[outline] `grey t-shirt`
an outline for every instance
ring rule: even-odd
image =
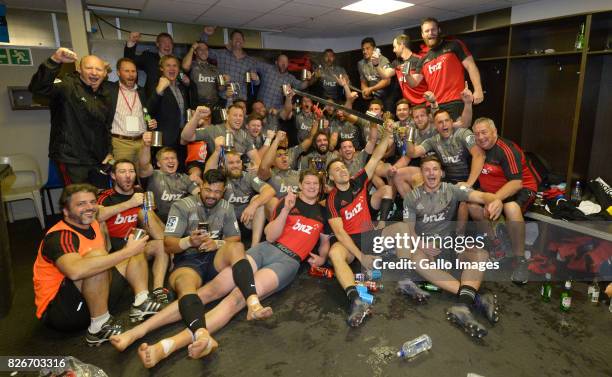
[[[441,161],[446,173],[446,179],[454,183],[462,181],[466,181],[469,176],[470,171],[471,157],[470,150],[475,144],[475,135],[468,129],[460,128],[454,130],[449,138],[443,139],[439,133],[419,144],[428,152],[433,151]]]
[[[156,212],[162,221],[166,221],[170,208],[173,202],[191,194],[193,190],[197,188],[197,184],[190,180],[188,176],[182,173],[166,174],[159,170],[154,170],[152,174],[148,179],[147,190],[153,192],[157,208]]]
[[[294,118],[295,125],[297,132],[297,136],[298,144],[309,137],[313,124],[316,124],[316,117],[314,113],[310,112],[311,113],[299,112]]]
[[[358,68],[360,79],[367,82],[368,87],[371,87],[377,84],[382,79],[377,70],[370,61],[365,61],[367,60],[363,59],[358,62]],[[383,98],[385,94],[385,89],[380,89],[373,92],[373,97],[378,98]],[[381,54],[379,64],[384,67],[388,65],[389,63],[388,59]]]
[[[351,139],[356,150],[361,150],[365,147],[364,136],[360,126],[356,124],[353,124],[347,121],[335,124],[337,128],[333,130],[338,132],[338,147],[341,141]]]
[[[219,71],[217,67],[207,62],[204,62],[193,60],[191,65],[190,76],[191,81],[195,84],[197,92],[199,104],[215,104],[219,101],[218,90],[218,79]]]
[[[403,217],[404,221],[415,222],[415,228],[417,236],[424,235],[438,235],[442,237],[451,235],[455,228],[455,216],[458,209],[459,202],[467,201],[469,196],[473,189],[463,186],[461,188],[450,183],[442,182],[438,190],[434,192],[426,192],[423,185],[414,189],[405,196],[404,201]]]
[[[337,101],[343,97],[343,88],[337,84],[337,82],[334,76],[338,76],[341,74],[346,77],[348,76],[344,68],[340,67],[336,65],[326,66],[321,68],[321,75],[320,79],[322,90],[323,97],[326,98],[330,97]]]
[[[209,222],[209,234],[212,239],[223,239],[234,236],[240,236],[240,231],[233,206],[222,198],[213,208],[206,208],[203,204],[199,195],[191,195],[175,202],[172,206],[169,213],[164,232],[165,236],[179,237],[180,238],[190,235],[192,231],[197,230],[198,222],[203,221]],[[195,248],[188,248],[180,255],[194,254],[200,252]]]
[[[290,188],[292,189],[294,193],[297,193],[299,188],[299,180],[300,172],[296,170],[290,169],[284,171],[273,167],[272,172],[272,176],[267,182],[275,189],[277,199],[285,196]]]
[[[354,154],[356,155],[349,161],[342,159],[349,172],[351,177],[354,177],[360,170],[364,168],[370,156],[364,149]]]
[[[241,213],[248,205],[252,197],[258,193],[266,183],[254,174],[249,172],[250,173],[243,173],[240,178],[229,178],[226,186],[224,199],[233,205],[237,218],[239,218]]]
[[[300,157],[304,151],[301,145],[299,143],[298,145],[291,147],[287,149],[288,158],[290,169],[298,170],[298,164]]]
[[[207,127],[203,129],[197,129],[195,135],[196,140],[203,140],[206,142],[209,151],[215,151],[215,146],[214,141],[217,137],[226,135],[227,130],[224,124],[220,124]],[[245,154],[251,150],[255,149],[252,139],[244,129],[234,131],[234,147],[237,152],[241,154]]]

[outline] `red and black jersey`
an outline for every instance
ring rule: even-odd
[[[350,179],[349,189],[345,191],[341,191],[336,187],[328,194],[327,204],[329,219],[334,218],[341,217],[343,222],[343,227],[349,235],[363,233],[374,229],[370,206],[370,198],[368,192],[368,187],[369,179],[365,169],[361,169],[354,177]]]
[[[312,204],[305,203],[298,197],[295,205],[288,214],[281,236],[276,241],[298,255],[303,262],[313,250],[319,240],[320,234],[331,234],[324,207],[318,203]],[[273,214],[273,219],[275,219],[284,207],[285,203],[285,197],[278,204]]]
[[[486,151],[486,157],[481,174],[479,177],[479,184],[483,191],[493,193],[497,192],[501,187],[511,180],[521,179],[524,188],[537,192],[538,186],[541,179],[520,147],[513,142],[500,137],[492,148]]]
[[[124,239],[131,229],[137,227],[138,223],[138,215],[141,208],[139,207],[134,207],[127,210],[123,211],[112,217],[106,220],[106,224],[111,241],[114,239]],[[132,195],[126,195],[118,193],[112,188],[101,193],[98,199],[98,204],[108,207],[119,204],[131,199]],[[115,244],[113,244],[113,249],[115,249]]]
[[[453,101],[461,100],[461,93],[465,87],[463,60],[472,55],[462,41],[454,40],[444,40],[438,45],[430,49],[419,61],[416,68],[416,72],[423,75],[428,87],[435,95],[438,103],[445,103]]]
[[[409,63],[409,70],[410,74],[417,73],[416,68],[421,57],[422,56],[412,53],[410,57],[404,61],[400,61],[398,58],[391,63],[391,68],[395,68],[395,73],[397,78],[404,98],[409,101],[413,105],[423,104],[426,101],[423,95],[428,89],[426,81],[422,80],[419,85],[413,88],[409,85],[405,78],[404,73],[405,65]]]

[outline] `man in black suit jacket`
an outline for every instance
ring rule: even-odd
[[[152,117],[157,120],[157,130],[162,133],[162,140],[163,146],[175,148],[179,159],[180,166],[184,167],[185,158],[186,156],[185,147],[180,144],[180,134],[182,129],[186,123],[186,111],[189,107],[189,101],[188,90],[183,83],[177,79],[180,71],[180,62],[174,55],[168,55],[161,58],[160,63],[161,76],[152,95],[149,96],[147,102],[147,108]]]
[[[131,32],[125,47],[124,50],[124,56],[131,59],[136,62],[138,69],[144,71],[146,75],[145,92],[148,97],[154,93],[160,76],[159,63],[162,56],[172,55],[174,46],[172,36],[167,33],[161,33],[157,35],[156,40],[157,52],[145,51],[140,55],[136,55],[136,46],[141,37],[141,33],[137,32]]]
[[[127,159],[137,164],[139,151],[142,144],[142,134],[149,128],[156,128],[156,120],[151,120],[147,126],[144,117],[144,109],[146,106],[146,97],[144,89],[137,87],[137,70],[136,63],[131,59],[127,58],[123,58],[118,61],[116,66],[119,82],[109,83],[108,88],[111,108],[114,112],[110,128],[112,136],[113,156],[115,160]]]

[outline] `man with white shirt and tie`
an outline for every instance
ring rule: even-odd
[[[138,160],[138,155],[141,145],[142,134],[148,129],[144,118],[143,105],[146,101],[144,90],[137,86],[137,70],[135,62],[128,58],[123,58],[118,60],[116,67],[119,81],[110,86],[110,94],[112,109],[114,109],[114,116],[112,120],[111,128],[113,151],[113,156],[115,160],[124,159],[128,159],[136,164]],[[148,125],[151,129],[156,127],[156,120],[151,120]]]

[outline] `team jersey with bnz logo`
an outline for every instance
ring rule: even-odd
[[[147,190],[153,192],[157,208],[156,212],[162,221],[166,220],[168,213],[173,202],[182,198],[192,193],[197,188],[197,184],[191,181],[187,175],[182,173],[166,174],[159,170],[154,170],[148,181]]]
[[[455,185],[444,182],[443,181],[437,191],[431,192],[427,192],[422,184],[407,194],[404,199],[403,218],[405,222],[415,222],[415,229],[418,235],[438,235],[442,237],[452,234],[455,228],[454,222],[459,203],[468,200],[469,195],[473,190],[464,186],[461,188]]]
[[[369,179],[365,170],[363,168],[355,177],[350,179],[349,189],[345,191],[339,191],[336,186],[329,194],[327,202],[328,215],[330,219],[340,217],[343,223],[343,227],[348,234],[360,234],[374,229],[372,218],[372,212],[370,206],[370,197],[368,190]]]
[[[295,206],[291,209],[287,218],[281,235],[276,242],[284,246],[299,256],[303,262],[313,250],[319,240],[320,234],[330,234],[330,231],[324,207],[318,203],[312,204],[305,203],[297,196]],[[285,198],[280,201],[275,210],[272,219],[276,219],[285,205]]]
[[[466,181],[469,177],[471,165],[471,155],[470,150],[475,144],[475,136],[469,129],[461,128],[453,128],[451,136],[445,139],[439,134],[437,134],[419,144],[424,148],[426,153],[434,151],[442,163],[446,173],[446,177],[449,181],[454,182]]]
[[[123,239],[129,232],[133,228],[137,227],[138,223],[138,215],[141,208],[140,205],[123,211],[109,218],[105,221],[109,236],[112,238],[118,238]],[[113,187],[101,193],[98,199],[98,204],[107,207],[113,206],[130,200],[133,194],[128,195],[120,194]]]
[[[260,192],[262,188],[266,183],[254,174],[250,173],[243,173],[240,178],[231,178],[227,181],[224,198],[231,204],[233,205],[237,216],[238,217],[248,205],[253,196]]]
[[[240,236],[239,226],[235,215],[233,206],[222,198],[214,207],[208,208],[203,204],[200,195],[192,195],[175,202],[171,207],[165,227],[165,236],[170,236],[180,238],[190,235],[192,231],[197,230],[199,222],[208,222],[210,239],[223,239],[234,236]],[[200,252],[195,248],[192,247],[185,250],[184,254],[192,254]]]
[[[462,62],[471,55],[464,43],[458,40],[443,40],[442,42],[428,51],[419,61],[415,69],[416,73],[422,74],[429,90],[435,93],[438,103],[444,103],[461,100],[461,93],[465,87],[464,70]]]

